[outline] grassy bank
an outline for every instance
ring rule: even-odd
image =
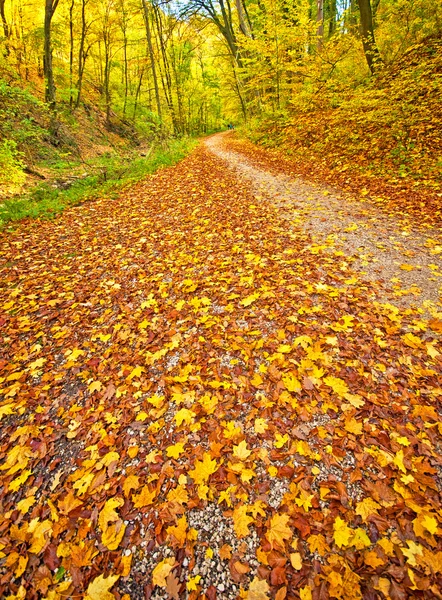
[[[153,173],[161,167],[175,164],[190,152],[196,145],[196,140],[191,138],[183,138],[176,140],[170,140],[167,144],[155,146],[144,156],[103,156],[88,165],[90,173],[73,180],[68,180],[65,189],[53,182],[49,183],[45,182],[39,184],[30,190],[27,194],[2,201],[0,205],[0,229],[9,223],[27,218],[52,218],[67,208],[106,194],[115,193],[124,186],[136,182]],[[61,175],[70,167],[66,165]],[[72,164],[72,169],[79,165]]]

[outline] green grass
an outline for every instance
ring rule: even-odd
[[[0,229],[9,223],[27,218],[51,219],[67,208],[104,195],[115,194],[124,186],[134,183],[153,173],[162,167],[173,165],[186,156],[196,145],[197,140],[190,138],[169,141],[166,147],[155,147],[150,155],[129,160],[116,156],[105,156],[94,164],[94,173],[76,181],[66,190],[55,188],[49,183],[42,183],[32,189],[30,193],[25,196],[4,200],[0,207]]]

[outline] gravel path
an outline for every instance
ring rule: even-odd
[[[280,210],[281,216],[297,226],[301,224],[312,236],[312,240],[319,245],[327,244],[333,251],[340,250],[347,256],[352,268],[358,270],[365,278],[379,282],[379,301],[389,300],[404,308],[414,306],[428,308],[428,302],[434,305],[439,303],[442,292],[442,231],[433,228],[423,231],[416,225],[412,228],[401,227],[397,221],[380,211],[376,204],[353,198],[335,189],[317,185],[286,175],[274,174],[255,165],[250,158],[229,148],[228,136],[221,134],[209,138],[205,143],[208,149],[227,163],[236,173],[250,181],[257,199],[273,202]]]

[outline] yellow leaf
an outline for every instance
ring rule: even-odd
[[[333,389],[333,390],[339,397],[344,398],[348,391],[348,387],[346,383],[342,379],[332,376],[328,376],[323,379],[324,383]]]
[[[289,435],[287,434],[286,433],[283,437],[280,433],[275,433],[275,437],[274,446],[277,448],[281,448],[287,443],[289,439]]]
[[[353,533],[352,529],[348,527],[346,523],[338,516],[335,520],[333,525],[334,531],[334,540],[337,546],[340,548],[348,546]]]
[[[254,427],[255,433],[259,434],[263,433],[268,429],[268,425],[266,420],[262,418],[257,418],[254,423]]]
[[[361,528],[357,528],[353,533],[349,545],[353,545],[358,550],[371,546],[371,542],[365,530]]]
[[[139,421],[144,422],[150,416],[144,411],[142,411],[138,413],[136,417],[136,421]]]
[[[312,592],[310,587],[308,586],[299,589],[300,596],[300,600],[312,600]]]
[[[127,476],[123,484],[123,488],[124,496],[127,498],[130,494],[131,490],[136,490],[140,487],[139,481],[139,477],[135,475],[131,474],[131,475]]]
[[[183,485],[178,485],[177,487],[169,491],[167,498],[168,502],[176,502],[181,505],[187,503],[189,499],[187,491]]]
[[[247,515],[248,509],[247,505],[238,505],[234,510],[232,517],[234,523],[234,527],[236,535],[241,538],[249,535],[249,531],[248,527],[254,520],[251,516]]]
[[[412,271],[416,268],[412,265],[408,264],[405,263],[400,265],[400,269],[406,271]]]
[[[365,402],[360,396],[356,394],[346,393],[344,397],[352,406],[356,408],[360,408],[364,406]]]
[[[259,580],[256,576],[251,583],[248,590],[247,595],[247,600],[268,600],[268,593],[270,589],[269,586],[265,580]]]
[[[84,600],[114,600],[115,596],[109,591],[116,582],[119,579],[120,575],[109,575],[106,579],[103,575],[99,575],[88,586]]]
[[[207,482],[211,474],[215,473],[218,468],[217,460],[212,460],[209,453],[205,452],[202,461],[196,460],[194,469],[189,472],[189,476],[193,479],[195,483],[199,485]]]
[[[139,378],[141,375],[145,370],[142,366],[136,366],[131,372],[126,379],[127,381],[131,381],[134,377]]]
[[[364,522],[367,522],[368,517],[374,514],[378,514],[378,510],[382,507],[371,498],[366,498],[356,504],[356,511],[355,509],[356,514],[360,516]]]
[[[268,472],[271,477],[276,477],[277,473],[278,475],[278,470],[276,466],[270,465],[268,468]]]
[[[284,385],[289,392],[298,392],[302,390],[302,388],[301,384],[293,372],[289,372],[291,373],[284,373],[282,376],[282,380],[284,384]]]
[[[242,300],[240,303],[242,306],[246,307],[250,305],[256,301],[259,297],[261,295],[257,292],[254,292],[256,293],[250,295]]]
[[[30,507],[34,504],[36,500],[34,495],[27,497],[18,502],[16,507],[23,515],[26,514]]]
[[[102,383],[99,381],[93,381],[88,387],[89,392],[100,391],[102,387]]]
[[[166,579],[169,574],[173,568],[176,562],[174,557],[170,557],[172,558],[167,558],[162,561],[153,569],[152,576],[152,580],[153,584],[162,587],[166,587],[167,585]]]
[[[110,550],[116,550],[118,547],[124,535],[126,526],[115,510],[116,508],[121,507],[124,503],[124,499],[116,497],[118,498],[110,498],[105,504],[99,515],[98,521],[102,532],[102,544]]]
[[[176,421],[177,427],[180,427],[183,422],[187,424],[191,424],[193,420],[196,415],[194,412],[185,408],[181,408],[174,416],[174,420]]]
[[[253,377],[250,381],[251,384],[255,387],[257,387],[263,383],[263,380],[259,373],[255,373]]]
[[[11,491],[16,492],[21,486],[29,477],[32,473],[32,471],[30,470],[24,470],[20,475],[9,483],[8,490]]]
[[[28,533],[32,533],[32,544],[29,550],[30,553],[39,554],[44,548],[48,542],[52,531],[52,525],[51,521],[47,519],[41,522],[37,519],[33,519],[29,525]]]
[[[188,591],[197,591],[199,582],[201,579],[201,575],[197,575],[194,577],[189,579],[186,585]]]
[[[156,492],[153,488],[152,492],[146,484],[141,490],[139,494],[132,496],[133,503],[135,508],[142,508],[151,504],[152,504],[156,496]]]
[[[377,554],[374,550],[365,552],[364,557],[364,562],[368,565],[375,569],[379,566],[383,564],[384,564],[384,560],[380,558],[378,554]]]
[[[184,514],[178,521],[176,526],[169,526],[166,531],[169,535],[173,536],[178,543],[179,546],[184,546],[185,542],[186,542],[187,524],[186,516]]]
[[[291,564],[294,569],[299,570],[302,568],[302,561],[301,554],[297,552],[298,553],[291,553],[290,556],[290,560]]]
[[[166,452],[167,456],[176,459],[184,452],[184,447],[185,443],[179,442],[175,444],[167,447]]]
[[[404,473],[406,474],[406,469],[403,462],[404,456],[404,452],[401,448],[395,455],[393,462],[398,468],[400,470]]]
[[[345,422],[345,430],[356,435],[361,435],[362,433],[362,423],[357,421],[357,420],[352,417],[353,418],[347,418]]]
[[[247,459],[251,453],[251,451],[247,449],[247,444],[245,440],[242,440],[238,445],[233,447],[233,455],[240,460],[243,461]]]
[[[288,514],[275,514],[271,519],[269,528],[266,534],[266,536],[271,545],[272,549],[276,547],[284,549],[285,545],[285,541],[291,539],[293,535],[291,529],[287,525],[290,518]]]
[[[330,549],[326,541],[325,537],[321,533],[316,535],[311,535],[307,540],[309,547],[311,553],[318,552],[323,557]]]
[[[404,335],[403,334],[402,339],[406,345],[410,347],[415,349],[420,347],[422,344],[422,342],[420,338],[416,336],[411,333],[408,333]]]

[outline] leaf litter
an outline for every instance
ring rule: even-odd
[[[442,581],[441,496],[442,491],[441,360],[442,307],[434,292],[400,293],[402,279],[391,288],[370,274],[380,263],[355,257],[341,230],[357,223],[345,197],[319,202],[320,188],[297,193],[290,182],[277,201],[268,202],[281,185],[260,175],[254,185],[230,165],[239,156],[216,157],[217,137],[176,166],[162,171],[114,198],[106,198],[69,210],[53,222],[27,222],[1,237],[0,326],[3,340],[0,359],[1,481],[0,591],[4,598],[232,598],[370,599],[441,598]],[[437,264],[439,243],[435,236],[425,249]],[[317,208],[327,209],[321,232],[304,222],[318,223]],[[368,215],[381,234],[382,208]],[[410,236],[420,245],[420,230],[410,226]],[[406,235],[398,252],[408,252]],[[440,282],[436,268],[431,290]],[[337,199],[343,210],[334,213]]]

